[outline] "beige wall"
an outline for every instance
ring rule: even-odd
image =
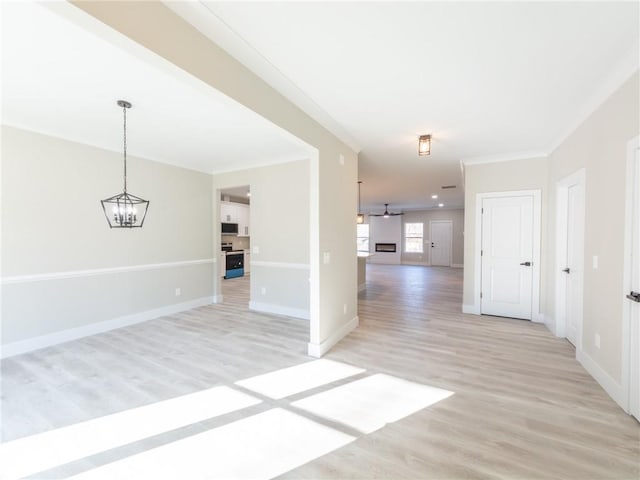
[[[479,252],[479,245],[476,245],[476,195],[482,193],[499,192],[525,190],[541,190],[541,215],[542,219],[541,232],[541,279],[545,274],[545,261],[548,248],[546,240],[548,226],[547,217],[547,201],[548,161],[544,157],[524,160],[470,165],[465,166],[465,199],[464,242],[464,262],[463,305],[468,306],[474,305],[477,299],[474,282],[476,273],[475,269],[476,257]],[[541,290],[541,306],[544,305],[544,292]]]
[[[586,178],[585,198],[584,289],[584,312],[582,341],[584,353],[617,384],[622,384],[622,362],[623,342],[627,341],[622,334],[622,304],[624,296],[623,276],[624,262],[623,257],[627,142],[640,134],[640,83],[637,71],[550,155],[549,187],[550,199],[547,266],[550,273],[546,278],[547,310],[552,323],[554,318],[555,258],[555,189],[558,181],[581,168],[585,168]],[[598,269],[592,269],[592,259],[595,254],[599,257]],[[594,342],[595,333],[601,336],[601,347],[597,348]]]
[[[109,229],[99,201],[122,191],[122,154],[18,129],[2,126],[2,343],[6,344],[203,298],[212,301],[214,264],[208,263],[138,270],[140,266],[213,259],[211,226],[212,206],[212,188],[210,175],[133,157],[128,161],[128,184],[130,192],[150,200],[149,210],[143,229]],[[96,274],[95,270],[131,267],[131,271]],[[24,279],[50,273],[50,279]],[[6,279],[17,278],[20,282],[6,283]],[[181,295],[176,297],[174,288],[181,288]],[[71,278],[61,278],[60,274],[70,274]]]
[[[357,193],[357,154],[346,145],[194,28],[159,2],[116,2],[84,1],[73,4],[178,67],[261,115],[316,149],[318,157],[310,160],[310,253],[310,351],[322,352],[352,326],[357,318],[357,275],[355,229],[354,217],[356,213]],[[320,262],[323,253],[330,253],[330,263]]]
[[[464,259],[464,209],[457,209],[447,210],[440,209],[436,210],[430,210],[406,212],[403,217],[403,223],[421,222],[424,223],[424,241],[425,239],[424,254],[402,252],[402,263],[407,263],[430,264],[430,230],[429,222],[439,220],[452,220],[452,264],[458,266],[462,266]],[[402,232],[404,245],[404,224]]]
[[[250,294],[252,306],[261,309],[272,307],[272,311],[278,310],[292,314],[298,312],[298,316],[309,317],[309,294],[310,232],[309,219],[310,197],[309,189],[310,175],[310,160],[302,160],[275,165],[215,175],[213,175],[213,190],[249,185],[251,192],[250,225],[251,231],[251,246],[260,252],[253,252],[251,258]],[[228,237],[221,237],[219,231],[219,206],[216,206],[214,242],[217,246],[222,240],[227,241]],[[218,278],[215,292],[220,293]],[[306,269],[300,267],[306,265]]]

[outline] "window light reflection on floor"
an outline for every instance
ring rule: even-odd
[[[290,367],[236,382],[235,384],[275,399],[279,399],[302,392],[339,380],[365,372],[364,369],[338,362],[324,359],[320,359]]]
[[[123,445],[260,403],[258,399],[224,386],[220,386],[190,394],[112,414],[64,427],[0,444],[0,478],[20,478]]]
[[[152,480],[171,479],[270,479],[352,442],[355,438],[282,409],[276,408],[193,436],[87,471],[72,477],[76,480],[121,479]]]
[[[319,416],[336,421],[365,433],[370,433],[383,427],[388,423],[394,422],[442,400],[454,394],[454,392],[412,382],[384,374],[376,374],[291,403],[292,405]]]

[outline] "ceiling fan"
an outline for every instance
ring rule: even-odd
[[[385,210],[383,214],[376,214],[370,213],[369,216],[381,216],[385,218],[387,218],[391,216],[396,216],[403,215],[405,214],[401,212],[399,213],[390,213],[388,210],[388,203],[385,203]]]

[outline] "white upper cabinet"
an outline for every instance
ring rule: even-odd
[[[250,209],[249,205],[232,202],[226,202],[222,201],[220,204],[220,220],[224,223],[238,223],[238,237],[246,237],[250,236],[249,219],[250,221]]]

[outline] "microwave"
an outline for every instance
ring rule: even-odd
[[[222,235],[237,235],[238,233],[238,224],[236,223],[228,223],[222,222],[221,225],[221,231]]]

